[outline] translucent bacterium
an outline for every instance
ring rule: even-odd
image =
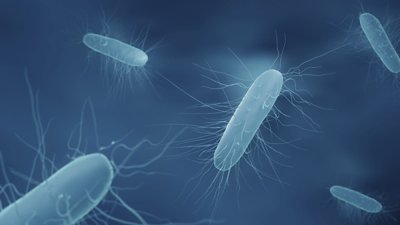
[[[99,53],[107,56],[113,58],[113,59],[125,64],[136,67],[141,67],[145,65],[148,61],[148,57],[146,53],[140,49],[115,39],[93,33],[89,33],[84,35],[83,39],[83,43],[88,47],[93,50]]]
[[[43,225],[47,224],[56,225],[71,225],[75,224],[81,219],[99,203],[110,189],[113,176],[113,171],[109,160],[103,154],[91,154],[77,158],[59,170],[46,180],[32,190],[0,212],[0,224],[25,225]]]
[[[373,15],[369,13],[364,13],[359,16],[360,24],[362,29],[373,49],[387,68],[387,69],[393,73],[400,73],[400,59],[386,33],[382,25],[378,19]]]
[[[369,213],[378,213],[382,211],[383,207],[381,203],[374,199],[359,192],[345,187],[339,186],[332,186],[330,189],[330,193],[336,198],[359,209]]]
[[[281,91],[283,83],[283,76],[279,71],[270,69],[264,72],[255,80],[243,98],[230,120],[214,153],[214,166],[221,171],[226,171],[231,169],[241,158],[255,135],[260,126],[271,110],[275,102]]]

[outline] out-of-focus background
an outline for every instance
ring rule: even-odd
[[[357,16],[364,11],[371,12],[381,20],[396,46],[399,41],[400,2],[393,0],[374,1],[324,0],[211,1],[93,0],[52,1],[42,0],[1,0],[0,6],[0,148],[10,180],[24,193],[27,181],[10,171],[29,174],[36,153],[18,140],[17,135],[35,145],[36,139],[28,91],[23,70],[27,70],[33,90],[38,90],[40,113],[44,125],[51,121],[46,138],[48,156],[58,168],[69,162],[68,139],[79,119],[84,102],[90,98],[94,105],[100,145],[106,145],[132,131],[126,142],[132,145],[146,137],[159,142],[168,133],[168,124],[206,125],[210,120],[230,117],[195,116],[197,102],[162,78],[164,76],[194,97],[206,103],[217,102],[223,98],[223,92],[207,90],[213,73],[198,67],[210,65],[216,70],[231,74],[235,77],[216,75],[222,83],[233,83],[251,79],[270,67],[285,43],[283,55],[273,67],[285,72],[310,59],[302,68],[310,67],[314,76],[297,77],[299,88],[309,91],[298,93],[314,106],[303,106],[304,111],[318,126],[315,133],[291,126],[270,125],[272,130],[284,140],[294,144],[274,144],[275,148],[287,157],[276,156],[276,160],[290,166],[276,166],[280,180],[257,177],[256,173],[243,162],[237,165],[242,169],[233,171],[221,197],[216,203],[212,197],[203,197],[206,192],[216,193],[222,189],[207,190],[216,172],[210,163],[210,171],[200,180],[199,174],[204,166],[201,147],[174,144],[163,158],[143,170],[158,173],[116,178],[115,187],[139,187],[135,190],[121,191],[120,195],[135,209],[175,222],[191,222],[211,218],[230,225],[288,225],[399,224],[394,218],[400,219],[399,141],[400,121],[400,80],[384,68],[360,32]],[[104,57],[91,51],[81,41],[86,32],[101,33],[131,44],[146,37],[144,50],[154,48],[149,54],[147,74],[130,72],[123,76],[147,76],[132,78],[132,85],[111,86],[105,81],[114,75],[112,69],[104,67]],[[368,215],[344,206],[331,197],[328,188],[333,185],[343,185],[360,191],[379,200],[385,207],[385,211],[377,215]],[[282,101],[280,105],[290,118],[282,118],[283,122],[307,127],[305,122],[288,102]],[[88,121],[84,134],[87,138],[87,152],[97,152],[93,124]],[[158,152],[157,148],[152,152],[139,150],[130,163],[134,165],[150,159]],[[254,153],[259,167],[267,174],[274,176],[267,157]],[[134,218],[126,211],[117,209],[111,215],[129,220]],[[229,90],[228,94],[234,98],[242,96],[245,90],[239,88],[237,92]],[[187,130],[185,138],[194,139],[198,133]],[[165,221],[149,216],[149,221]],[[34,177],[40,181],[40,171]],[[2,176],[0,180],[3,185],[6,180]]]

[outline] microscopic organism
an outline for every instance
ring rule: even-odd
[[[318,126],[306,112],[306,107],[316,107],[304,98],[308,93],[302,86],[305,77],[313,75],[313,67],[308,67],[309,63],[321,57],[327,53],[315,57],[302,63],[298,66],[289,68],[282,74],[281,59],[281,51],[269,65],[259,57],[255,60],[258,69],[250,68],[232,50],[231,52],[240,68],[229,66],[230,72],[215,69],[209,64],[196,66],[207,72],[204,76],[208,81],[203,86],[212,92],[213,100],[209,101],[203,101],[192,96],[185,91],[183,92],[199,104],[193,107],[196,111],[187,115],[194,115],[193,121],[199,121],[192,124],[188,123],[178,124],[187,128],[194,133],[193,137],[185,138],[175,144],[180,148],[191,149],[196,155],[199,151],[200,163],[203,167],[194,178],[188,181],[195,183],[203,182],[208,184],[207,190],[201,197],[205,203],[212,202],[217,205],[229,184],[231,186],[232,176],[235,176],[234,182],[240,185],[240,175],[249,169],[254,172],[261,182],[268,178],[282,183],[279,172],[279,167],[290,167],[286,153],[281,150],[279,146],[286,145],[297,147],[292,141],[287,141],[288,137],[283,137],[274,129],[280,126],[301,129],[305,131],[315,131]]]
[[[240,160],[260,126],[271,110],[282,89],[283,81],[282,74],[276,70],[270,69],[261,74],[253,83],[250,87],[232,116],[214,153],[214,166],[221,171],[225,171],[229,170]]]
[[[83,43],[89,48],[99,53],[109,57],[122,63],[135,67],[144,67],[148,60],[148,57],[146,53],[140,49],[120,41],[115,39],[97,34],[89,33],[84,35],[83,39]]]
[[[49,224],[54,225],[58,224],[63,225],[70,225],[75,224],[83,218],[88,213],[97,206],[110,189],[113,177],[113,170],[110,161],[102,154],[97,153],[79,157],[74,160],[59,170],[32,190],[0,212],[0,224],[27,225],[38,225]]]
[[[357,191],[341,186],[335,185],[330,188],[330,193],[336,198],[346,203],[355,207],[368,213],[380,213],[383,209],[383,207],[381,203],[374,199]]]
[[[359,17],[360,24],[362,29],[368,40],[373,49],[387,69],[393,73],[400,73],[400,58],[396,52],[388,36],[379,20],[373,15],[369,13],[362,13]]]
[[[156,143],[146,138],[132,145],[124,141],[126,137],[113,141],[108,145],[102,146],[98,145],[97,124],[93,105],[90,99],[86,100],[80,115],[80,121],[70,135],[67,146],[70,151],[67,155],[72,161],[58,170],[53,159],[48,158],[45,139],[48,126],[44,126],[40,117],[38,102],[38,94],[33,91],[26,72],[25,76],[31,101],[32,114],[36,130],[37,143],[33,144],[18,135],[19,140],[37,153],[32,159],[32,165],[31,172],[27,175],[14,171],[10,171],[29,182],[25,192],[21,192],[10,180],[0,150],[0,174],[4,180],[0,185],[0,200],[5,200],[6,202],[0,202],[0,224],[27,225],[62,225],[85,224],[124,224],[128,225],[167,224],[177,224],[171,222],[167,223],[156,217],[147,212],[143,214],[131,207],[121,195],[121,190],[133,190],[135,185],[130,184],[126,187],[115,186],[118,178],[126,178],[138,175],[154,175],[154,172],[143,170],[161,158],[184,130],[179,131],[172,137],[166,137],[161,141]],[[150,159],[144,158],[135,163],[130,162],[139,149],[147,149],[154,152]],[[113,214],[116,210],[129,212],[132,218],[122,218]],[[188,222],[182,224],[213,224],[212,220],[205,219],[190,223]],[[87,135],[94,136],[94,148],[90,147],[91,153],[86,146],[92,146],[90,138],[86,137],[86,130],[94,132]],[[38,173],[42,175],[38,183],[34,175]],[[147,218],[158,221],[154,223],[147,223]],[[87,129],[86,125],[94,127]],[[36,187],[31,189],[32,184]],[[6,207],[3,210],[3,203]]]
[[[92,33],[86,33],[82,39],[83,44],[95,52],[101,54],[100,60],[101,62],[98,67],[105,76],[105,83],[111,95],[124,95],[128,87],[133,91],[138,88],[144,88],[152,87],[150,77],[150,73],[146,67],[149,59],[149,54],[156,46],[151,47],[144,51],[147,34],[139,34],[138,38],[131,43],[126,43],[117,39],[104,35]],[[147,83],[151,85],[149,86],[143,85]]]

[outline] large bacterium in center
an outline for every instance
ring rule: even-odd
[[[233,114],[214,153],[214,166],[221,171],[225,171],[229,170],[238,162],[245,152],[260,126],[273,107],[275,102],[281,91],[283,83],[283,76],[279,71],[271,69],[264,72],[254,81]]]

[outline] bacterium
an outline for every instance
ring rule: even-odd
[[[93,209],[94,209],[107,193],[111,186],[112,180],[114,175],[110,161],[102,154],[95,153],[77,158],[59,170],[54,174],[35,188],[0,212],[0,224],[27,225],[41,225],[45,224],[52,225],[74,225]]]
[[[221,171],[228,171],[240,160],[260,126],[271,110],[275,102],[281,91],[283,83],[283,76],[279,71],[271,69],[262,73],[253,83],[250,87],[232,116],[220,140],[214,153],[214,166]]]
[[[144,67],[148,60],[148,57],[146,53],[140,49],[120,41],[112,38],[92,33],[86,33],[83,38],[83,42],[86,46],[95,51],[127,65],[135,67]]]
[[[386,67],[390,71],[393,73],[400,73],[400,59],[394,48],[383,27],[379,20],[373,15],[369,13],[364,13],[359,16],[360,24],[362,29],[373,49]]]
[[[25,193],[20,191],[10,180],[0,150],[0,174],[4,183],[0,184],[0,224],[21,225],[48,225],[103,224],[149,225],[146,218],[141,213],[130,206],[120,195],[121,190],[136,190],[129,182],[129,187],[117,187],[112,184],[118,177],[129,178],[138,175],[152,175],[157,173],[141,170],[153,164],[164,155],[171,145],[185,130],[179,131],[171,138],[167,135],[159,142],[153,142],[146,138],[133,145],[128,144],[124,142],[128,135],[113,141],[108,145],[103,146],[99,144],[96,118],[93,104],[90,99],[86,100],[80,115],[80,120],[70,135],[67,146],[69,150],[67,157],[74,160],[58,170],[52,159],[47,157],[46,135],[49,125],[43,125],[40,118],[38,102],[38,93],[33,91],[28,78],[27,71],[24,72],[31,102],[32,115],[36,130],[37,144],[32,144],[17,134],[19,140],[37,153],[32,159],[33,163],[30,174],[26,175],[17,171],[11,170],[13,174],[28,181]],[[139,149],[146,149],[157,152],[154,156],[147,160],[142,157],[140,162],[134,164],[130,162]],[[188,224],[188,225],[213,224],[213,220],[204,219],[195,222],[177,223],[168,222],[156,223],[161,225]],[[110,213],[125,211],[134,218],[124,219]],[[145,216],[159,221],[163,220],[146,211]],[[35,178],[36,172],[41,172],[41,182],[37,182]],[[88,149],[99,149],[95,152],[88,155]],[[1,200],[6,200],[7,207],[3,209]],[[35,184],[36,188],[30,189],[31,184]],[[89,136],[94,138],[95,143],[91,144],[92,140]],[[90,135],[85,134],[89,127]]]
[[[381,203],[376,200],[357,191],[344,187],[335,185],[330,188],[330,192],[334,197],[338,199],[359,209],[369,213],[379,213],[382,211],[383,207]]]

